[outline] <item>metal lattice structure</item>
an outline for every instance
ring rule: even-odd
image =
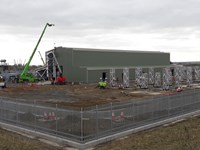
[[[46,58],[46,62],[45,66],[42,67],[37,69],[36,72],[38,78],[46,80],[47,79],[51,80],[51,79],[55,78],[60,75],[61,72],[62,74],[62,70],[60,66],[54,53],[54,50],[50,50],[52,51],[49,51],[45,53],[46,57],[44,58]]]
[[[149,68],[149,84],[153,85],[154,83],[154,68]]]
[[[111,70],[110,68],[110,83],[112,87],[115,87],[117,85],[116,81],[116,77],[115,70],[113,67]]]
[[[159,72],[155,72],[155,80],[154,87],[161,87],[161,73]]]
[[[174,71],[175,69],[175,86],[178,87],[182,86],[183,82],[187,82],[187,77],[188,79],[187,74],[187,68],[185,67],[175,67]]]
[[[181,67],[176,67],[174,68],[175,74],[175,78],[174,76],[175,81],[175,85],[176,87],[180,87],[182,84],[181,85],[182,78],[181,74],[182,70],[181,72]]]
[[[162,83],[163,87],[163,90],[169,90],[169,88],[172,84],[172,73],[170,69],[171,68],[164,68],[163,71],[163,85]]]
[[[141,85],[141,81],[139,80],[141,80],[142,72],[142,68],[137,67],[135,70],[135,81],[137,86],[140,86]]]
[[[180,81],[182,82],[186,80],[187,80],[187,71],[186,67],[180,67],[180,71],[179,69],[180,73],[179,72],[180,77]]]
[[[194,66],[194,79],[195,81],[199,81],[200,79],[200,69],[197,65],[195,68]]]
[[[125,88],[129,88],[129,68],[124,68],[123,71],[123,87]]]
[[[187,81],[187,67],[182,67],[182,74],[181,72],[182,76],[182,81]]]
[[[141,82],[140,80],[141,84],[140,82],[140,88],[145,89],[149,88],[148,87],[148,73],[142,73],[141,78]]]
[[[187,81],[187,86],[190,87],[192,83],[192,78],[193,80],[192,75],[192,67],[187,67],[186,71],[187,69],[186,73],[187,71],[187,80],[186,83]]]

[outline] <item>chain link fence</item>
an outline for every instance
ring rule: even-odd
[[[80,110],[66,109],[56,104],[53,106],[45,106],[41,104],[36,101],[27,103],[23,103],[16,99],[15,100],[2,97],[0,99],[0,118],[1,122],[3,122],[28,129],[38,132],[44,133],[66,139],[69,139],[81,143],[83,143],[103,137],[141,126],[158,121],[183,114],[199,110],[200,106],[200,89],[195,89],[169,95],[165,95],[159,96],[153,98],[145,99],[131,100],[127,102],[113,103],[86,108],[81,108]]]

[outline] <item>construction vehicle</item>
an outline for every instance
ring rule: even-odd
[[[64,85],[66,81],[66,79],[63,75],[62,77],[62,73],[60,73],[60,74],[56,79],[55,84],[60,85]]]
[[[30,73],[28,73],[28,70],[32,59],[34,55],[41,40],[44,34],[47,27],[47,26],[51,27],[49,26],[54,26],[54,24],[52,24],[46,23],[46,24],[40,37],[37,43],[35,48],[32,53],[28,61],[25,66],[25,67],[20,75],[19,80],[19,82],[35,82],[39,80]]]
[[[0,77],[0,87],[5,88],[6,88],[6,83],[5,79],[1,74]]]

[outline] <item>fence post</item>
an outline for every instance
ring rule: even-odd
[[[134,124],[135,116],[133,115],[135,115],[134,111],[135,113],[134,106],[134,102],[132,102],[132,119],[134,120],[132,120]]]
[[[1,120],[3,120],[3,102],[1,97],[1,107],[0,105],[1,109]]]
[[[83,141],[83,108],[81,106],[81,141]]]
[[[96,105],[96,137],[98,137],[98,126],[99,128],[98,121],[98,105]]]
[[[152,116],[151,120],[154,120],[154,109],[155,105],[154,102],[156,98],[154,97],[152,97],[150,101],[151,105],[151,111],[150,109],[151,114],[151,118]]]
[[[198,96],[195,89],[194,88],[194,93],[196,101],[195,99],[194,104],[195,111],[197,108],[198,110]]]
[[[171,95],[167,95],[167,117],[169,117],[170,104],[169,106],[170,102],[169,104],[170,96]]]
[[[56,105],[56,117],[55,115],[56,123],[56,137],[57,139],[58,126],[58,125],[57,122],[58,124],[57,119],[58,118],[57,115],[58,117],[57,113],[58,108],[57,107],[57,103]]]
[[[16,125],[18,121],[18,114],[17,103],[17,99],[15,99],[15,105],[16,117]]]
[[[34,99],[34,104],[35,116],[34,114],[35,118],[34,116],[35,120],[34,123],[35,131],[36,133],[36,112],[37,114],[36,105],[36,101]]]
[[[4,119],[7,120],[7,108],[8,110],[7,105],[4,100],[3,105],[2,109],[3,107],[4,109]]]
[[[112,112],[113,114],[112,109],[112,101],[110,104],[111,109],[110,107],[111,114],[110,118],[111,116],[111,132],[112,130],[112,120],[113,122],[112,117]]]

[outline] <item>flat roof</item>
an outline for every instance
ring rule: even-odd
[[[68,47],[63,47],[59,46],[61,47],[55,47],[57,48],[72,49],[74,51],[90,51],[105,52],[120,52],[135,53],[166,53],[164,54],[168,53],[170,52],[153,51],[149,51],[145,50],[147,51],[143,50],[131,50],[123,49],[125,50],[119,49],[105,49],[91,48],[82,48]]]

